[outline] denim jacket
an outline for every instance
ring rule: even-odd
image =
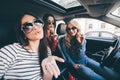
[[[65,37],[64,36],[61,42],[63,43],[61,45],[64,54],[66,58],[66,63],[67,63],[71,65],[74,66],[75,64],[86,64],[86,55],[85,55],[85,50],[86,50],[86,39],[83,44],[80,44],[80,43],[76,43],[77,41],[76,40],[70,41],[73,42],[73,43],[71,43],[71,47],[69,49],[66,47],[66,45],[65,45]],[[75,44],[74,43],[75,43]],[[74,47],[73,47],[74,46]]]

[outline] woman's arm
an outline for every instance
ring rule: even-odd
[[[80,49],[80,53],[85,53],[86,49],[86,40],[84,38],[84,42],[82,44],[81,43],[79,47]]]
[[[3,59],[0,55],[0,79],[1,79],[5,72],[4,61],[3,63]],[[0,53],[1,55],[1,50]]]
[[[6,46],[0,49],[0,79],[4,76],[5,72],[9,69],[11,63],[15,60],[16,54],[15,50],[14,49],[13,45],[9,45],[7,46]]]
[[[66,62],[72,65],[73,66],[76,64],[71,58],[66,49],[65,43],[65,39],[63,37],[63,41],[61,41],[62,46],[61,47],[63,51],[64,55],[66,58]]]

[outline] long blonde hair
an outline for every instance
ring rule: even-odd
[[[78,43],[82,43],[81,38],[81,28],[79,24],[76,20],[72,20],[68,22],[67,25],[70,24],[71,24],[75,27],[77,28],[76,38],[78,42]],[[72,39],[72,35],[71,37],[67,31],[65,38],[65,43],[68,48],[71,46],[70,41]]]

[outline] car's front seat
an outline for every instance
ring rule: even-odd
[[[56,31],[59,36],[62,35],[64,35],[66,31],[66,24],[62,23],[60,23],[60,25],[59,23]]]

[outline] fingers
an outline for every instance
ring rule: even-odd
[[[55,60],[60,62],[64,62],[64,59],[61,58],[56,56],[53,56]]]
[[[79,64],[75,64],[74,67],[76,69],[80,68],[82,66]]]
[[[52,80],[53,76],[53,74],[52,74],[50,70],[49,72],[49,66],[48,68],[45,64],[42,64],[43,74],[43,79],[46,80]],[[44,63],[44,61],[42,62]]]
[[[64,62],[64,59],[60,58],[56,56],[50,56],[46,58],[42,61],[42,67],[44,75],[51,77],[52,75],[52,77],[55,76],[53,77],[58,78],[59,74],[60,76],[60,71],[56,63],[56,61],[63,62]],[[49,74],[48,75],[48,73],[49,73]]]
[[[59,74],[60,76],[60,71],[56,63],[54,64],[50,64],[50,66],[48,67],[50,67],[53,74],[55,78],[58,78]]]
[[[43,73],[47,73],[47,64],[46,66],[47,63],[45,58],[42,62],[41,66],[42,66]]]
[[[42,64],[41,64],[43,72],[43,76],[44,80],[51,80],[54,75],[53,74],[53,73],[50,68],[46,57],[42,62]]]
[[[82,66],[79,64],[78,63],[77,68],[80,68]]]

